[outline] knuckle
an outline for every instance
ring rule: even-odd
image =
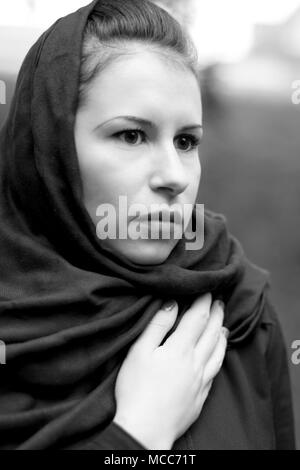
[[[218,303],[216,311],[218,319],[222,319],[223,320],[224,315],[224,311],[222,306]]]
[[[140,355],[143,349],[143,338],[141,337],[133,343],[128,352],[127,356],[131,356]]]
[[[224,315],[224,311],[223,307],[219,301],[217,300],[213,302],[212,309],[214,313],[217,317],[223,317]]]
[[[201,388],[202,390],[205,389],[205,388],[210,380],[211,380],[211,376],[210,378],[211,373],[209,374],[208,370],[204,371],[202,379],[202,385],[201,383],[202,387]]]
[[[223,320],[223,316],[217,316],[217,318],[215,320],[215,327],[220,335],[222,332]]]
[[[212,294],[210,293],[208,293],[203,296],[203,298],[205,307],[210,308],[212,301]]]
[[[230,333],[228,329],[227,328],[222,326],[222,335],[221,335],[223,338],[225,343],[225,347],[227,345],[228,339]]]
[[[152,326],[153,326],[157,327],[161,329],[165,329],[166,325],[167,327],[167,322],[163,320],[159,321],[160,320],[153,320],[148,323]]]
[[[216,361],[216,365],[218,368],[218,369],[222,367],[224,361],[225,355],[223,351],[218,355],[218,357]]]
[[[219,340],[220,336],[220,329],[218,328],[214,328],[211,333],[211,339],[214,344],[217,344]]]
[[[203,309],[203,311],[201,313],[201,318],[203,322],[204,323],[206,324],[208,322],[210,314],[209,315],[209,310],[207,309]]]
[[[220,355],[223,357],[225,355],[227,347],[227,340],[223,333],[221,332],[219,340],[219,345]]]
[[[226,347],[227,349],[228,340],[228,336],[227,338],[223,332],[221,335],[223,347],[223,351],[225,355]]]
[[[160,310],[159,310],[153,318],[156,319],[156,318],[159,319],[168,319],[169,317],[169,313],[171,313],[166,310],[162,309]]]
[[[158,312],[150,322],[152,324],[162,326],[167,326],[173,322],[174,316],[169,312],[162,310]]]
[[[209,308],[211,304],[212,298],[212,297],[211,293],[207,293],[197,297],[194,301],[192,305],[194,305],[197,307],[202,307]]]

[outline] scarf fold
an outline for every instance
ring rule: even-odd
[[[37,448],[62,447],[84,435],[105,427],[115,414],[114,385],[119,369],[128,349],[143,330],[165,300],[175,298],[179,304],[179,314],[174,329],[196,296],[209,292],[224,300],[226,306],[224,323],[230,330],[229,347],[236,347],[245,342],[260,320],[268,285],[268,273],[248,262],[238,241],[228,233],[225,217],[205,211],[205,240],[202,250],[185,251],[184,239],[180,240],[164,264],[153,266],[137,266],[102,250],[95,228],[82,203],[82,189],[73,133],[77,102],[82,34],[88,16],[98,1],[94,1],[76,12],[60,19],[43,34],[28,52],[20,71],[9,115],[0,133],[0,289],[0,339],[6,343],[6,364],[0,366],[0,448]]]

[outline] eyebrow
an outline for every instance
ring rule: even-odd
[[[103,125],[115,120],[120,119],[124,119],[133,122],[137,123],[142,124],[151,128],[155,128],[155,127],[154,123],[149,120],[135,116],[129,115],[126,115],[122,116],[117,116],[104,122],[99,126],[96,127],[102,127]],[[191,124],[185,126],[180,129],[180,131],[195,129],[203,129],[203,126],[200,124]]]

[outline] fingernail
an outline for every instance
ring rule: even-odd
[[[228,339],[228,337],[230,333],[228,329],[229,328],[223,327],[222,328],[222,332],[226,339]]]
[[[170,300],[166,302],[162,305],[161,309],[162,308],[163,310],[170,311],[176,306],[176,301],[174,300]]]

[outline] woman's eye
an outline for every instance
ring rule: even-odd
[[[178,149],[186,152],[192,150],[198,146],[199,144],[199,140],[196,136],[192,135],[180,135],[182,136],[178,136],[175,140],[176,142],[176,146]]]
[[[145,141],[145,134],[140,130],[129,129],[117,133],[115,136],[119,137],[122,141],[128,144],[135,145],[137,145]]]

